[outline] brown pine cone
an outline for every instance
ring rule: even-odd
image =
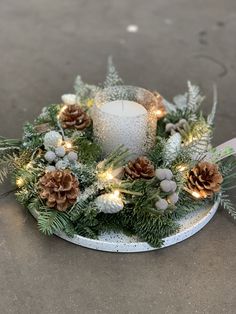
[[[128,165],[124,168],[125,174],[127,176],[134,180],[137,179],[143,178],[145,179],[149,179],[153,178],[155,174],[155,170],[153,165],[150,160],[146,157],[143,156],[138,158],[134,161],[129,161]]]
[[[76,105],[66,105],[66,107],[63,111],[60,116],[60,121],[62,125],[63,128],[75,128],[78,130],[83,130],[89,126],[91,122],[91,120],[89,116],[87,114],[79,105],[75,104]]]
[[[39,183],[40,192],[39,194],[42,199],[45,200],[48,207],[57,209],[59,211],[65,211],[71,205],[75,203],[79,194],[79,182],[71,172],[67,170],[63,171],[59,170],[57,171],[47,172],[40,178]]]
[[[192,169],[191,169],[188,175],[188,179],[187,184],[188,189],[199,194],[200,198],[204,198],[212,195],[220,190],[220,186],[223,180],[222,176],[220,173],[216,164],[212,164],[204,161],[199,163]]]

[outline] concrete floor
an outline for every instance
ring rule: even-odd
[[[220,105],[218,109],[217,128],[215,135],[215,144],[220,143],[235,136],[236,109],[235,105],[236,93],[235,85],[236,79],[236,0],[118,0],[83,1],[79,0],[1,0],[0,8],[0,134],[9,137],[20,137],[22,124],[26,120],[32,120],[44,105],[59,101],[61,93],[72,91],[74,77],[79,73],[89,82],[96,83],[103,81],[107,56],[112,54],[119,70],[126,83],[159,90],[167,99],[185,90],[187,78],[200,85],[207,96],[205,109],[209,111],[212,93],[211,87],[213,82],[218,84]],[[236,313],[236,224],[230,217],[220,210],[206,228],[190,239],[173,247],[145,254],[111,254],[93,251],[72,245],[56,237],[47,238],[40,234],[32,217],[11,196],[0,201],[0,313],[34,314],[107,313],[141,313],[179,313],[183,314],[200,313]],[[130,33],[125,30],[131,23],[139,26],[138,32]],[[2,188],[2,192],[10,188],[6,183]]]

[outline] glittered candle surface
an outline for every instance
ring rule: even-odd
[[[155,130],[150,130],[156,126],[156,121],[150,123],[150,113],[141,101],[143,101],[142,96],[142,89],[130,87],[125,87],[114,87],[104,91],[97,97],[96,104],[93,109],[93,128],[95,137],[102,148],[104,155],[107,155],[121,145],[123,145],[130,150],[133,155],[137,156],[145,154],[150,144],[150,134],[153,135]]]

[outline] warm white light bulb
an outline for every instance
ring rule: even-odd
[[[24,181],[23,178],[19,178],[16,180],[16,184],[18,187],[22,187],[24,185]]]
[[[199,193],[195,191],[193,191],[192,193],[192,197],[193,196],[196,198],[201,198],[201,197],[200,193]]]
[[[66,110],[67,106],[68,105],[64,105],[59,112],[57,116],[58,120],[59,119],[62,113]]]
[[[112,173],[108,172],[107,171],[106,176],[107,180],[112,180],[113,178],[113,177]]]
[[[64,144],[64,147],[67,149],[71,149],[72,147],[72,143],[68,141],[67,140]]]
[[[120,193],[119,190],[115,190],[113,194],[115,198],[116,196],[116,198],[119,197]]]
[[[186,170],[187,168],[187,166],[185,165],[180,165],[176,167],[177,170],[181,172]]]

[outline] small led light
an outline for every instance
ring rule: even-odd
[[[116,198],[119,197],[120,193],[119,190],[115,190],[113,194],[115,198],[116,196]]]
[[[112,178],[114,178],[112,173],[111,170],[107,170],[107,171],[100,173],[99,176],[102,181],[110,181],[114,179]]]
[[[32,162],[29,162],[26,166],[26,168],[27,170],[31,168],[32,166]]]
[[[162,113],[162,111],[161,110],[157,110],[156,113],[157,115],[161,115]]]
[[[166,114],[166,111],[161,109],[158,109],[154,111],[154,115],[159,119],[163,118]]]
[[[71,149],[72,147],[72,143],[68,141],[64,142],[64,147],[67,149]]]
[[[112,180],[113,178],[113,176],[109,171],[106,175],[106,176],[108,180]]]
[[[59,119],[62,113],[66,110],[67,106],[68,105],[64,105],[59,112],[57,116],[57,119]]]
[[[187,166],[185,165],[180,165],[176,167],[177,170],[181,172],[186,170],[187,168]]]
[[[23,178],[19,178],[16,180],[16,184],[19,188],[23,186],[24,185],[24,181]]]
[[[197,198],[201,198],[201,197],[200,193],[199,193],[195,191],[194,191],[191,193],[193,197]]]

